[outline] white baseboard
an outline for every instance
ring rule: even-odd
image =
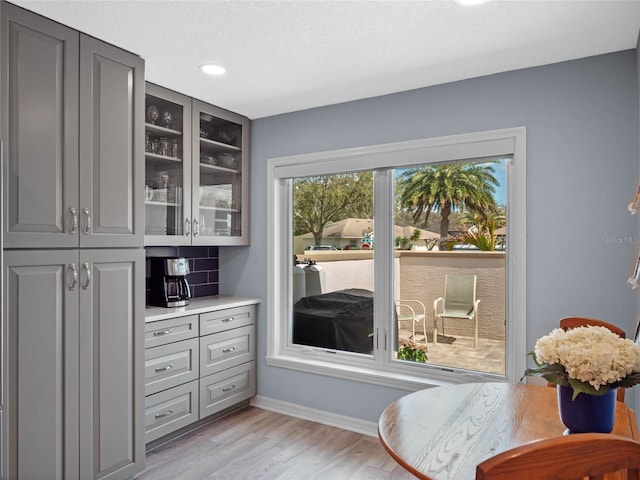
[[[377,423],[340,415],[295,404],[263,396],[258,395],[253,397],[250,403],[253,406],[285,415],[291,416],[351,431],[373,437],[377,437]]]

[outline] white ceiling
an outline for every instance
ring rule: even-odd
[[[640,0],[523,0],[495,1],[476,7],[462,7],[453,0],[367,0],[349,1],[319,0],[128,0],[12,0],[12,2],[141,55],[146,61],[147,80],[253,118],[262,117],[528,67],[616,51],[635,48],[640,27]],[[220,77],[207,76],[198,69],[199,64],[213,62],[226,66],[227,74]]]

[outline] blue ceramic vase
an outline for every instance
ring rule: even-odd
[[[601,433],[609,433],[613,430],[615,419],[616,395],[617,389],[612,389],[607,393],[603,395],[592,395],[581,393],[572,401],[573,389],[567,386],[557,385],[557,391],[559,412],[562,423],[567,427],[565,434],[594,432]]]

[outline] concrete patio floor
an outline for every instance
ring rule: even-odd
[[[482,338],[478,338],[478,347],[474,349],[472,337],[465,337],[439,336],[438,343],[434,345],[432,337],[428,332],[427,355],[429,364],[497,374],[505,375],[505,340],[495,340]],[[400,329],[400,339],[409,338],[412,334],[411,330]],[[420,344],[424,344],[424,335],[417,331],[415,341]]]

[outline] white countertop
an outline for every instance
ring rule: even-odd
[[[203,313],[230,308],[238,307],[260,303],[262,301],[256,298],[229,296],[221,296],[199,297],[190,299],[188,305],[183,307],[175,307],[169,308],[150,306],[146,307],[145,312],[145,323],[190,315]]]

